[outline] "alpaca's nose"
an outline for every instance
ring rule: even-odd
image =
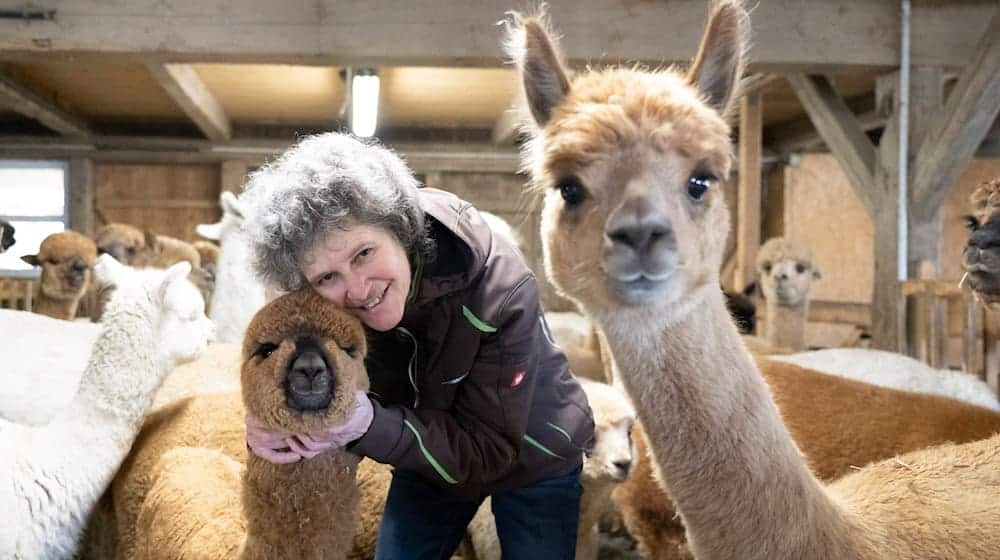
[[[783,272],[779,272],[776,276],[776,280],[781,281],[787,281],[788,277],[787,273]]]
[[[627,476],[629,472],[633,462],[629,459],[625,459],[623,460],[617,460],[613,462],[613,465],[623,473],[623,476]]]
[[[286,374],[286,396],[289,407],[298,411],[312,411],[325,409],[333,398],[333,379],[329,368],[320,351],[312,349],[304,350],[294,358]]]
[[[622,245],[640,253],[647,252],[652,245],[666,238],[672,234],[670,228],[664,223],[657,220],[644,220],[620,225],[608,230],[607,236],[613,243]]]

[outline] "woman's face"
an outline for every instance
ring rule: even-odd
[[[409,262],[403,247],[395,237],[385,229],[364,225],[357,225],[344,230],[335,230],[316,243],[305,259],[302,272],[314,289],[326,298],[342,306],[371,328],[380,331],[387,331],[398,325],[402,318],[411,280]]]

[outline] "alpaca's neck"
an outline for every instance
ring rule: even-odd
[[[792,351],[801,351],[806,349],[805,334],[808,312],[808,301],[796,306],[781,305],[769,300],[767,304],[766,312],[765,339],[772,347]]]
[[[56,299],[44,294],[44,292],[40,290],[38,294],[32,301],[32,311],[36,313],[63,320],[73,320],[76,316],[78,305],[82,295],[68,299]]]
[[[249,453],[244,478],[242,496],[244,514],[247,522],[247,532],[241,556],[245,560],[284,558],[338,560],[346,558],[352,547],[357,522],[359,493],[355,479],[359,457],[345,451],[331,451],[310,459],[287,465],[275,465]]]
[[[846,520],[803,463],[801,454],[791,439],[766,386],[739,337],[716,283],[700,289],[673,313],[653,315],[641,310],[617,310],[598,318],[605,333],[626,388],[635,403],[655,459],[686,526],[690,542],[697,558],[851,558],[844,544]]]
[[[611,494],[615,487],[614,483],[599,481],[588,481],[585,477],[581,479],[583,490],[580,502],[580,513],[578,525],[578,534],[575,559],[584,560],[595,560],[598,556],[599,547],[598,526],[601,518],[608,509],[611,502]]]
[[[251,260],[249,239],[242,231],[236,230],[226,232],[221,244],[220,256],[217,266],[217,277],[209,314],[216,326],[216,341],[220,343],[241,343],[244,332],[252,317],[265,304],[265,291],[264,286],[250,267]]]

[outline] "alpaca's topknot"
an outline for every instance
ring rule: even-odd
[[[365,333],[360,320],[308,288],[280,296],[257,312],[246,329],[242,350],[241,387],[247,412],[270,427],[296,433],[310,432],[345,422],[355,405],[354,391],[368,389],[368,378],[363,362],[366,351]],[[322,346],[324,358],[334,378],[334,396],[327,409],[311,412],[297,412],[286,406],[285,384],[287,371],[295,357],[298,343],[307,337]]]
[[[62,232],[55,233],[46,237],[41,244],[38,253],[38,258],[41,263],[48,259],[62,260],[69,257],[76,256],[80,257],[89,265],[93,264],[97,256],[97,247],[91,239],[77,232],[67,230]]]
[[[812,252],[809,248],[802,244],[783,237],[777,237],[769,240],[761,247],[757,255],[756,264],[757,269],[760,270],[765,262],[774,263],[785,260],[791,260],[805,263],[811,265],[815,264],[814,257]]]
[[[991,180],[981,182],[970,196],[970,201],[972,208],[974,214],[980,223],[985,223],[992,215],[1000,210],[1000,176]]]

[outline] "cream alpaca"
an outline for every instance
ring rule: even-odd
[[[249,240],[243,229],[245,215],[244,202],[228,191],[219,195],[224,217],[215,224],[200,224],[196,229],[199,235],[220,242],[220,247],[212,302],[209,315],[217,325],[219,341],[225,343],[238,343],[242,341],[243,333],[251,318],[267,301],[265,287],[250,267],[251,249]]]
[[[49,424],[34,428],[0,421],[0,472],[6,480],[0,483],[0,503],[4,504],[7,522],[0,525],[0,548],[6,557],[30,559],[43,558],[71,558],[75,555],[87,517],[112,479],[139,430],[145,412],[166,372],[179,361],[197,357],[211,337],[212,326],[200,309],[200,296],[190,284],[182,281],[190,268],[186,263],[173,268],[151,285],[119,264],[111,256],[101,256],[96,267],[99,278],[115,287],[103,324],[74,400]]]
[[[352,547],[359,495],[354,476],[360,458],[342,449],[328,451],[314,458],[287,465],[274,465],[254,455],[248,456],[245,471],[241,472],[241,464],[217,450],[180,448],[167,453],[154,468],[153,481],[137,521],[136,559],[175,558],[196,555],[221,558],[345,558]],[[364,368],[365,338],[360,322],[310,290],[285,295],[262,309],[249,324],[243,346],[241,375],[243,400],[248,412],[268,426],[294,433],[310,432],[343,422],[355,407],[355,391],[368,389],[368,377]]]
[[[597,560],[599,551],[598,526],[601,517],[609,508],[612,492],[629,474],[636,455],[636,450],[631,438],[631,432],[636,420],[636,413],[628,399],[617,389],[607,384],[586,379],[580,379],[581,385],[585,392],[594,415],[595,425],[595,446],[585,458],[580,481],[583,488],[580,507],[575,558],[579,560]],[[480,507],[469,527],[468,534],[475,553],[475,560],[501,560],[501,551],[494,518],[491,511],[491,502],[488,497]]]
[[[547,271],[558,288],[576,301],[604,332],[624,383],[640,414],[661,479],[670,488],[695,557],[702,559],[813,558],[819,559],[944,558],[996,558],[1000,537],[1000,436],[960,446],[942,446],[871,465],[824,488],[806,466],[726,308],[718,277],[729,225],[722,195],[732,168],[730,128],[724,117],[737,100],[748,31],[747,14],[736,0],[721,0],[713,5],[706,32],[691,69],[685,74],[670,70],[655,73],[624,69],[585,73],[571,81],[543,24],[535,19],[514,19],[512,41],[533,117],[541,128],[532,139],[529,163],[535,184],[546,191],[542,223]]]
[[[800,244],[781,237],[769,239],[761,248],[756,259],[756,266],[762,291],[766,302],[766,320],[757,324],[763,331],[763,339],[770,348],[784,352],[795,352],[807,349],[805,337],[809,306],[809,294],[812,282],[820,277],[820,271],[815,265],[811,250]]]

